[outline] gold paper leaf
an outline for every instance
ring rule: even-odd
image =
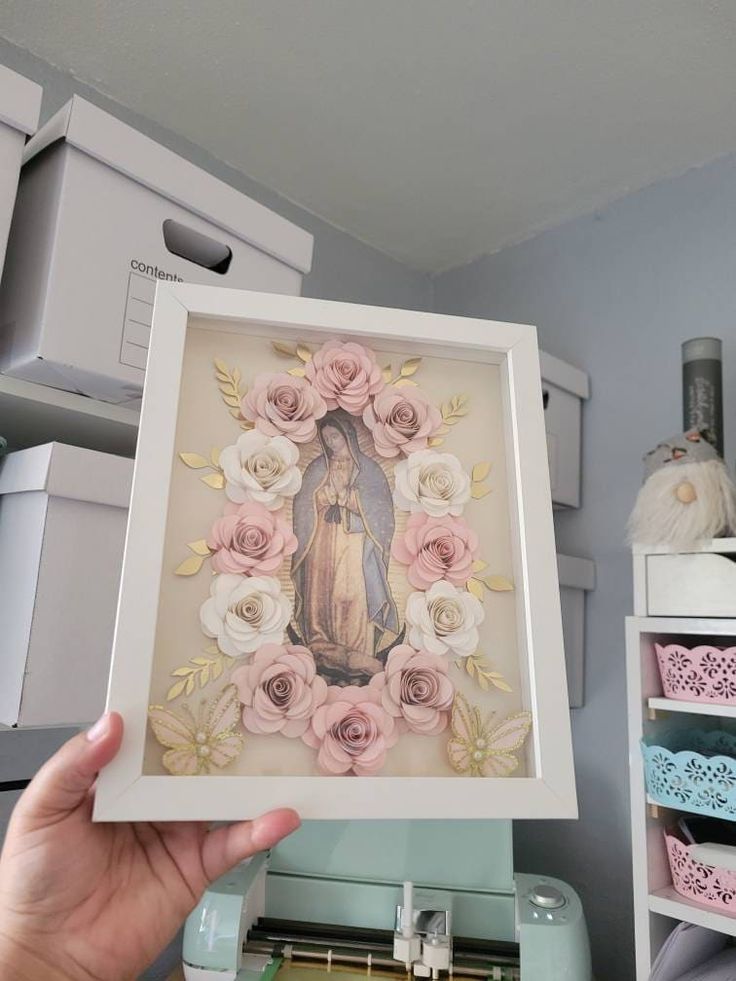
[[[472,567],[472,571],[475,572],[483,571],[488,565],[484,560],[478,559],[473,562]]]
[[[167,694],[167,700],[170,701],[179,696],[183,691],[186,684],[186,680],[182,680],[175,683],[169,690]]]
[[[305,364],[312,360],[312,353],[306,345],[302,344],[298,344],[296,348],[296,353],[300,360]]]
[[[233,372],[233,380],[235,387],[239,386],[241,379],[241,374],[240,370],[236,368]]]
[[[405,378],[409,377],[416,373],[421,363],[422,358],[410,358],[401,365],[400,371],[400,375]]]
[[[199,469],[206,467],[210,465],[206,459],[200,455],[195,453],[180,453],[179,456],[182,461],[190,468]]]
[[[391,365],[386,365],[382,370],[382,378],[385,384],[390,384],[392,377],[392,370]]]
[[[417,383],[410,379],[405,377],[401,377],[393,384],[397,387],[411,386],[416,387]]]
[[[175,575],[186,576],[190,576],[196,574],[200,569],[204,561],[203,557],[195,554],[190,556],[181,563],[175,570]]]
[[[171,672],[172,676],[179,677],[188,677],[192,673],[192,669],[188,667],[179,667]]]
[[[240,409],[229,409],[230,413],[233,418],[240,420],[242,420],[242,415]]]
[[[437,436],[443,436],[447,435],[450,431],[450,427],[446,424],[442,424],[437,431]]]
[[[481,582],[477,579],[472,577],[466,582],[467,590],[473,595],[480,600],[483,601],[484,597],[483,587]]]
[[[220,449],[215,447],[214,446],[211,450],[210,456],[213,466],[219,468]]]
[[[472,469],[472,482],[482,482],[488,475],[491,469],[491,463],[486,461],[480,462],[474,465]]]
[[[244,431],[251,431],[254,427],[254,423],[248,420],[242,419],[240,426]]]
[[[223,489],[225,485],[225,477],[220,473],[214,473],[200,478],[202,482],[214,489],[219,490]]]
[[[471,489],[471,495],[473,499],[478,500],[488,495],[491,491],[490,487],[484,484],[473,483]]]
[[[209,681],[210,673],[210,665],[208,664],[204,667],[203,667],[199,675],[199,684],[200,688],[204,688]]]
[[[500,677],[490,676],[490,680],[493,685],[497,688],[507,693],[513,693],[513,688],[509,685]]]
[[[197,555],[206,557],[211,553],[205,539],[201,539],[187,544],[188,548]]]
[[[444,439],[440,437],[431,437],[428,441],[427,445],[431,448],[438,447],[444,443]]]
[[[190,675],[187,679],[185,685],[185,691],[186,695],[191,695],[194,689],[195,685],[195,675]]]
[[[480,688],[485,691],[489,691],[489,682],[486,675],[479,670],[477,677],[477,682]]]
[[[212,663],[210,659],[201,657],[190,657],[190,662],[200,667],[208,665]]]
[[[288,371],[289,375],[297,377],[305,377],[306,373],[304,368],[300,367],[295,367]]]
[[[482,580],[489,590],[502,592],[509,591],[513,591],[514,587],[512,582],[506,578],[499,575],[493,575]]]
[[[212,671],[212,677],[213,681],[218,679],[221,675],[224,667],[223,661],[223,657],[221,657],[213,662]]]
[[[475,672],[475,665],[474,661],[472,657],[465,657],[464,663],[465,669],[468,675],[473,676]]]
[[[272,347],[275,352],[283,356],[290,357],[295,357],[297,353],[296,348],[283,342],[276,341],[272,341]]]
[[[215,367],[220,374],[227,376],[229,375],[229,371],[226,364],[220,359],[215,358],[213,362]]]
[[[222,398],[226,405],[232,408],[238,408],[240,405],[240,399],[236,396],[228,395],[223,393]]]
[[[220,653],[217,645],[213,644],[204,649],[204,653],[209,654],[217,655]]]

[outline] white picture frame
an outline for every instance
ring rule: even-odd
[[[551,501],[536,332],[533,327],[482,320],[183,284],[160,283],[157,288],[106,709],[121,712],[125,725],[123,745],[115,760],[99,775],[93,817],[99,821],[160,820],[233,820],[251,817],[277,806],[294,807],[304,819],[397,818],[576,818],[577,811]],[[397,350],[417,347],[429,356],[449,356],[500,366],[519,649],[524,668],[524,701],[534,720],[527,747],[531,775],[519,777],[452,777],[396,777],[149,775],[143,772],[150,679],[152,670],[172,463],[174,457],[180,381],[188,329],[192,320],[218,322],[247,334],[254,324],[281,339],[324,341],[335,337]]]

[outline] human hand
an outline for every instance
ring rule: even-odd
[[[92,823],[93,786],[98,771],[116,755],[122,741],[123,722],[116,712],[104,717],[86,733],[75,736],[44,765],[19,800],[11,819],[0,859],[0,974],[21,981],[129,981],[137,977],[169,942],[198,901],[207,885],[246,857],[269,848],[298,827],[298,814],[286,809],[272,811],[252,821],[239,823],[209,831],[206,824],[193,822],[145,823]]]

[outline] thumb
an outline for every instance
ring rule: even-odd
[[[123,720],[117,712],[103,715],[87,732],[78,734],[61,747],[41,768],[31,782],[19,801],[16,809],[18,819],[36,824],[44,824],[74,810],[86,799],[100,769],[110,762],[119,750],[123,732]]]

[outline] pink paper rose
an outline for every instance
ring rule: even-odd
[[[400,452],[406,455],[427,448],[429,439],[438,431],[442,424],[442,417],[439,409],[430,403],[429,398],[418,388],[406,386],[386,386],[363,411],[363,421],[372,434],[376,450],[382,456],[389,458],[397,456]]]
[[[252,663],[235,669],[231,677],[243,707],[243,724],[248,731],[259,734],[279,733],[288,737],[302,737],[308,728],[312,715],[327,697],[328,687],[324,679],[317,675],[314,657],[306,647],[293,645],[266,644],[255,653]]]
[[[358,343],[351,342],[329,341],[316,353],[306,366],[306,377],[325,400],[328,409],[333,410],[339,407],[353,415],[361,415],[371,398],[384,388],[382,373],[372,352]]]
[[[372,775],[379,771],[385,763],[387,750],[397,742],[399,731],[393,717],[383,709],[379,692],[369,687],[341,687],[331,686],[328,690],[326,702],[315,711],[309,728],[302,737],[306,744],[318,750],[318,765],[321,771],[329,775],[354,774],[360,776]]]
[[[316,421],[325,415],[327,407],[321,395],[305,379],[284,373],[258,374],[252,388],[241,401],[241,410],[244,417],[255,424],[256,429],[268,436],[284,435],[296,443],[310,442],[316,435]]]
[[[454,687],[448,676],[448,665],[445,658],[422,651],[418,651],[407,645],[399,645],[392,650],[387,660],[385,671],[373,677],[368,686],[380,694],[383,707],[397,722],[400,728],[425,735],[436,735],[446,728],[455,693]]]
[[[261,503],[247,502],[239,505],[228,502],[225,508],[225,515],[214,523],[206,543],[212,552],[211,559],[212,566],[215,572],[255,576],[272,574],[279,568],[285,557],[292,555],[297,549],[297,540],[289,524],[280,517],[280,512],[269,511]]]
[[[456,585],[464,585],[472,573],[472,562],[477,558],[478,537],[462,518],[449,516],[435,517],[422,513],[410,515],[404,535],[395,537],[392,547],[392,554],[397,561],[409,566],[407,577],[415,589],[426,590],[436,581],[445,579]]]

